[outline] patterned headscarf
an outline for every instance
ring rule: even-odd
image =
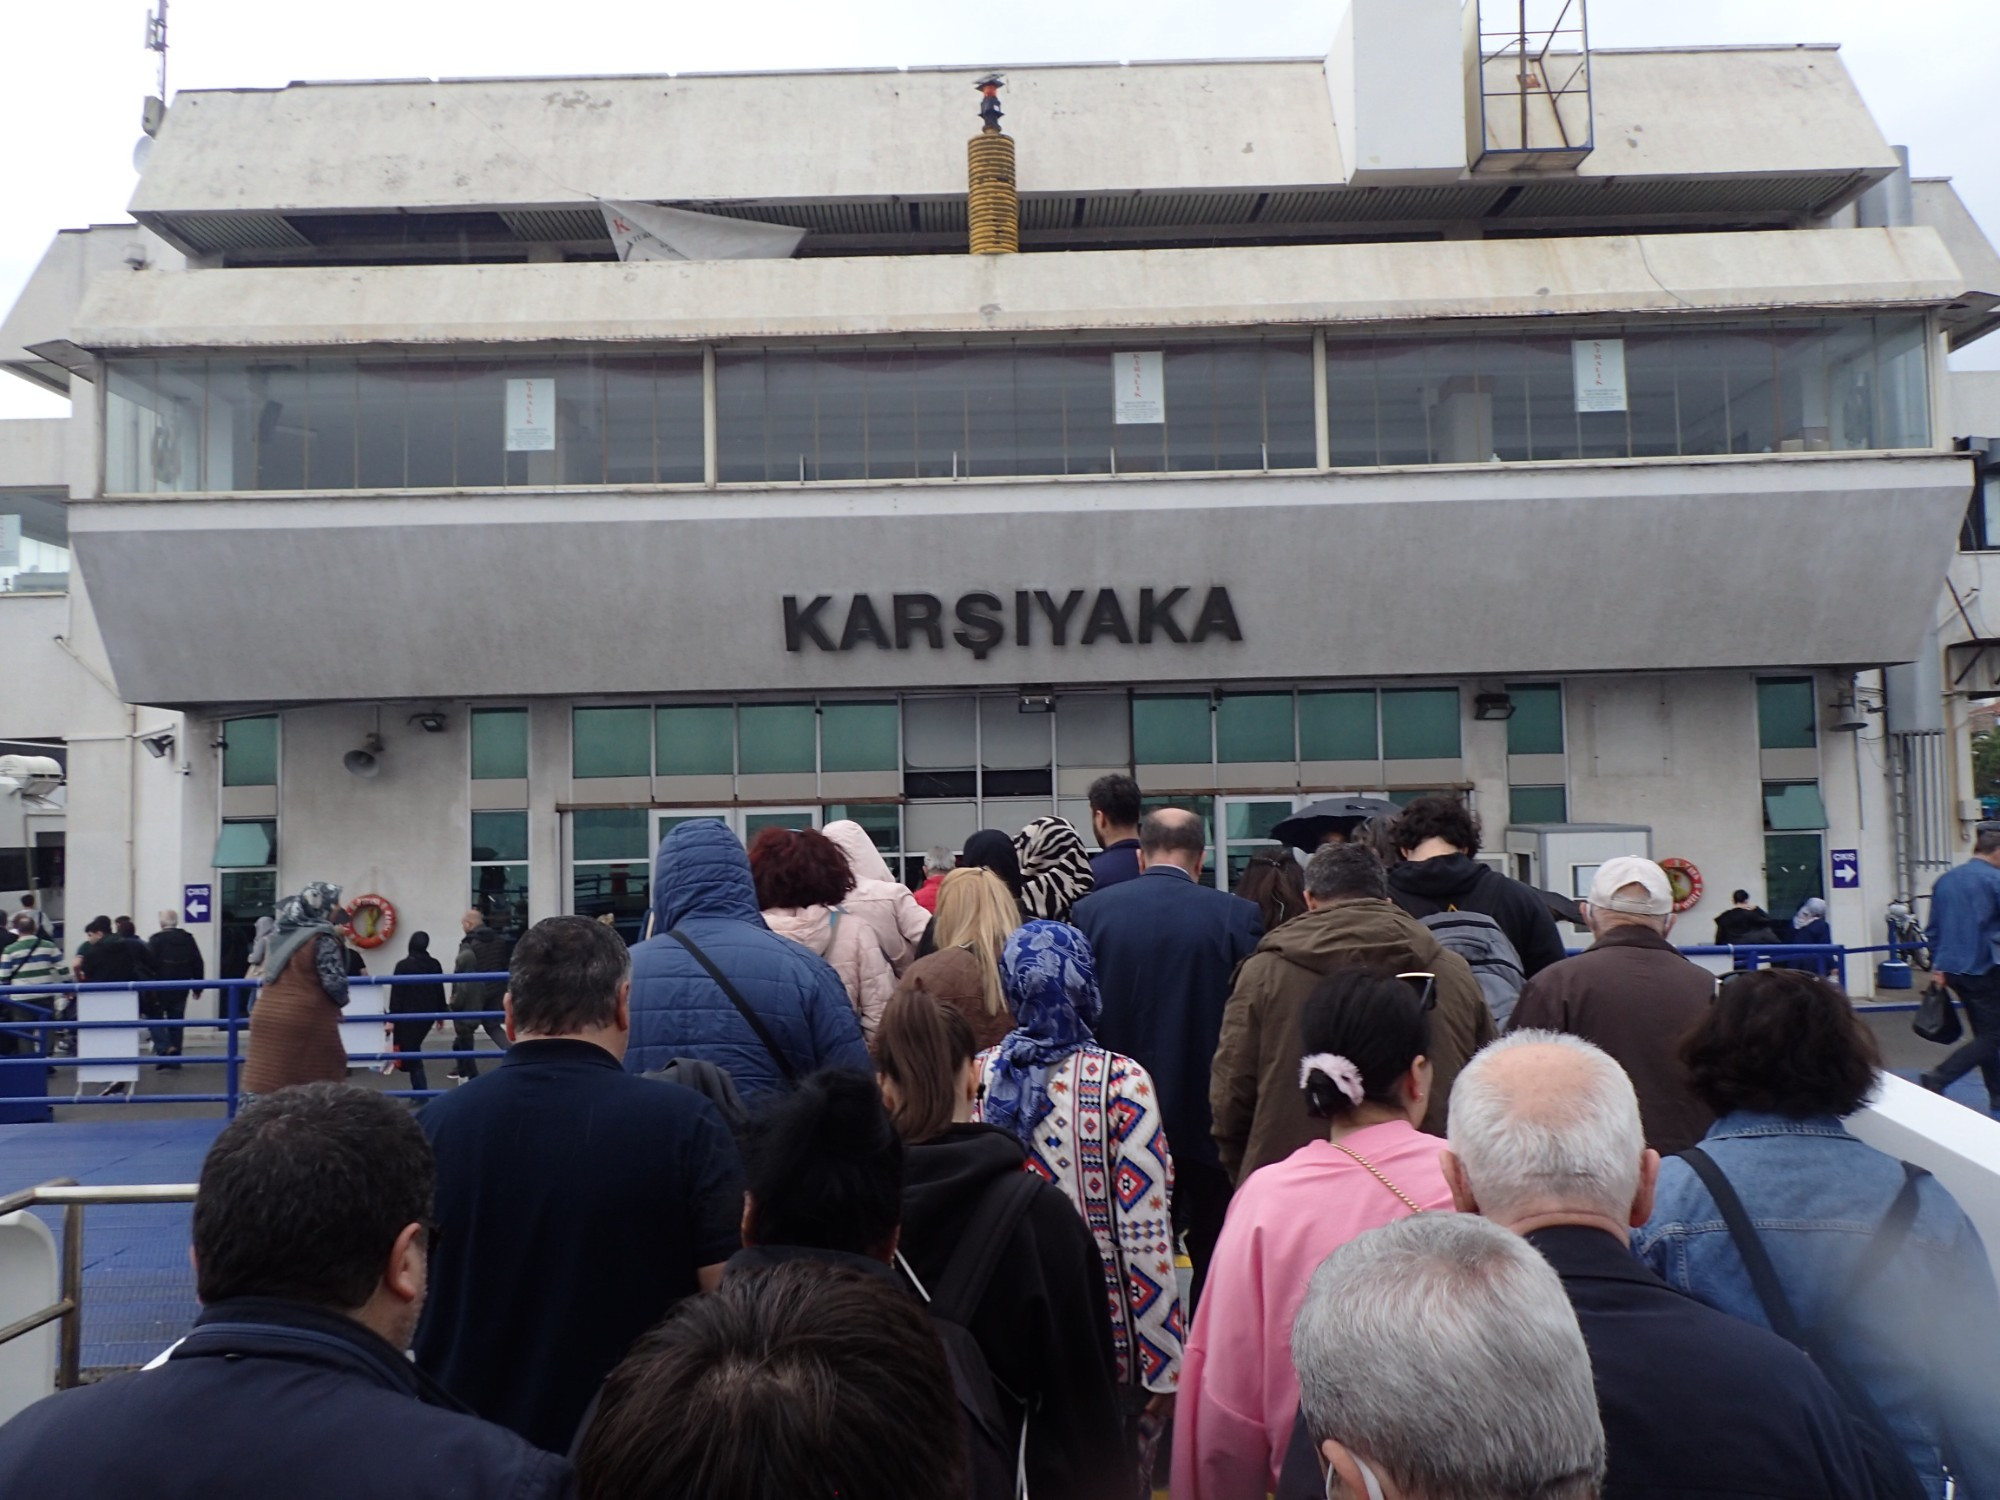
[[[1798,909],[1793,920],[1794,929],[1802,929],[1825,917],[1828,909],[1827,904],[1823,898],[1811,897],[1804,901]]]
[[[1060,922],[1067,922],[1074,904],[1094,888],[1094,877],[1085,846],[1075,827],[1059,817],[1042,817],[1029,822],[1013,840],[1022,871],[1021,900],[1029,916]]]
[[[1048,1070],[1072,1053],[1092,1044],[1093,1029],[1101,1013],[1101,1000],[1089,941],[1075,928],[1054,921],[1030,920],[1008,937],[1001,959],[1002,982],[1017,1026],[1002,1039],[982,1110],[982,1119],[1009,1131],[1025,1143],[1053,1106],[1048,1090]]]
[[[275,924],[268,941],[264,963],[266,976],[276,978],[299,948],[316,935],[334,933],[333,921],[338,912],[343,887],[333,883],[311,882],[296,895],[284,897],[275,905]]]

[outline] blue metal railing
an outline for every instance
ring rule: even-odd
[[[0,1070],[39,1067],[53,1070],[154,1064],[223,1064],[225,1080],[224,1093],[148,1093],[142,1096],[149,1103],[223,1104],[232,1118],[239,1106],[241,1070],[246,1059],[244,1036],[262,981],[255,979],[207,979],[0,986],[0,1005],[27,1018],[0,1020],[0,1034],[34,1042],[33,1051],[0,1056]],[[56,1055],[58,1037],[87,1031],[186,1030],[198,1028],[223,1031],[226,1045],[222,1054],[102,1056]],[[216,1018],[124,1018],[85,1020],[56,1013],[61,1000],[94,993],[171,992],[193,995],[217,989],[222,1001]],[[502,1022],[505,1013],[496,1009],[349,1015],[343,1009],[337,1018],[341,1024],[463,1023],[478,1029],[488,1022]],[[387,1061],[450,1062],[495,1060],[505,1056],[504,1050],[413,1052],[388,1051],[349,1054],[350,1064],[377,1064]],[[506,983],[505,972],[445,975],[359,976],[350,981],[351,989],[408,984]],[[88,1096],[79,1093],[66,1099],[49,1095],[49,1103],[97,1104],[122,1102],[135,1096],[130,1093]],[[0,1104],[33,1102],[37,1094],[17,1094],[0,1086]],[[427,1100],[443,1090],[411,1090],[408,1096]]]

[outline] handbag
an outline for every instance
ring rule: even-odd
[[[1959,1040],[1964,1030],[1953,993],[1948,985],[1937,985],[1927,989],[1911,1022],[1913,1032],[1923,1040],[1941,1045],[1951,1045]]]
[[[1706,1186],[1725,1223],[1773,1331],[1806,1353],[1832,1388],[1844,1410],[1878,1500],[1925,1500],[1926,1490],[1906,1452],[1868,1391],[1837,1355],[1823,1329],[1806,1329],[1799,1319],[1739,1195],[1715,1161],[1698,1146],[1679,1154]],[[1878,1226],[1860,1264],[1836,1305],[1850,1307],[1907,1240],[1918,1209],[1918,1185],[1928,1172],[1903,1162],[1904,1183]]]

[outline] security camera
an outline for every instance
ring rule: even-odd
[[[172,751],[175,744],[175,736],[170,732],[163,732],[143,737],[139,741],[153,758],[166,758]]]
[[[443,713],[433,712],[422,712],[410,716],[409,722],[417,726],[426,733],[441,733],[447,728],[447,719]]]

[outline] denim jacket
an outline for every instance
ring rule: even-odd
[[[1834,1115],[1798,1119],[1738,1110],[1717,1121],[1701,1144],[1735,1186],[1803,1325],[1832,1330],[1832,1347],[1880,1408],[1934,1498],[1944,1496],[1943,1462],[1949,1461],[1961,1500],[2000,1500],[2000,1294],[1978,1232],[1948,1191],[1931,1177],[1920,1182],[1918,1212],[1907,1241],[1858,1300],[1848,1294],[1867,1246],[1905,1180],[1900,1162],[1854,1138]],[[1672,1158],[1662,1165],[1653,1216],[1633,1238],[1634,1251],[1669,1283],[1722,1311],[1768,1327],[1764,1310],[1713,1200],[1687,1163]]]

